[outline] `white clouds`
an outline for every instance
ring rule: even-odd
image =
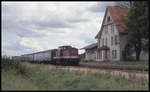
[[[56,48],[59,46],[64,45],[71,45],[78,48],[81,48],[92,43],[97,41],[94,38],[100,28],[100,24],[102,21],[104,15],[103,14],[104,12],[99,13],[95,13],[88,10],[89,8],[94,6],[97,5],[97,2],[2,2],[2,32],[10,34],[12,33],[16,35],[16,36],[20,38],[15,38],[13,39],[18,41],[16,42],[11,42],[9,46],[3,45],[3,52],[8,54],[9,52],[9,55],[18,55],[26,53],[32,53],[32,52],[44,50]],[[1,37],[5,38],[9,37],[3,36]],[[9,41],[5,40],[5,44]],[[12,54],[13,52],[17,54]],[[15,48],[15,50],[12,49]],[[9,48],[4,48],[7,47]]]
[[[27,47],[34,48],[40,50],[42,49],[41,45],[38,43],[41,42],[37,40],[39,39],[31,38],[21,38],[20,44]]]
[[[106,1],[102,1],[104,2],[98,2],[97,5],[87,8],[92,12],[95,12],[99,13],[100,12],[104,12],[107,6],[111,6],[116,4],[116,2],[112,1],[113,2],[108,1],[110,2]]]
[[[22,52],[26,53],[29,53],[35,50],[34,49],[34,48],[29,47],[25,46],[20,43],[21,42],[21,38],[17,37],[14,39],[13,38],[11,42],[9,41],[2,41],[2,55],[20,55],[24,53]]]

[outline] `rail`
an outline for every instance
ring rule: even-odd
[[[79,67],[84,67],[89,68],[102,69],[108,69],[121,70],[127,70],[140,71],[149,71],[148,68],[140,66],[134,66],[120,65],[95,65],[83,64],[79,64],[78,68]]]

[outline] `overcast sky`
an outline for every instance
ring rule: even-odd
[[[2,2],[2,51],[2,55],[6,55],[13,56],[25,54],[45,50],[57,48],[59,46],[66,45],[70,45],[79,49],[85,46],[96,42],[96,39],[94,38],[99,31],[100,29],[106,7],[107,6],[112,6],[116,3],[112,2],[60,2],[56,1],[58,2]],[[79,53],[83,53],[85,51],[83,50],[79,50]]]

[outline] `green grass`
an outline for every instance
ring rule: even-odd
[[[137,66],[148,67],[149,66],[149,62],[147,61],[119,61],[105,62],[96,62],[92,61],[94,62],[90,61],[92,62],[79,62],[82,64],[95,64],[99,65],[97,64],[102,65],[109,65],[107,64],[112,65],[128,65]]]
[[[68,70],[58,69],[54,67],[49,66],[51,65],[38,64],[22,63],[33,73],[29,73],[28,72],[29,76],[25,76],[21,74],[17,74],[16,71],[18,70],[14,69],[7,71],[2,71],[2,90],[148,90],[148,81],[144,79],[138,80],[132,77],[129,79],[125,79],[124,77],[118,76],[113,76],[108,73],[104,75],[105,74],[97,73],[93,73],[89,72],[86,74],[77,71],[75,72],[71,72]]]
[[[16,70],[12,70],[5,72],[3,70],[2,75],[2,90],[35,90],[38,88],[31,82],[33,81],[29,81],[28,78],[22,75],[16,75]]]

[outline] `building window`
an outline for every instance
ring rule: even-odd
[[[114,50],[114,58],[117,58],[117,50]]]
[[[111,28],[111,33],[114,33],[114,25],[112,23]]]
[[[117,35],[115,35],[115,43],[116,45],[118,41],[117,40]]]
[[[112,59],[118,58],[117,57],[117,50],[112,50]]]
[[[108,26],[105,26],[105,34],[109,33],[108,32]]]
[[[115,44],[117,44],[117,36],[115,34],[114,38],[115,36]]]
[[[107,33],[109,33],[110,29],[110,26],[108,24],[107,28],[108,26],[107,31],[108,29]]]
[[[117,57],[117,49],[116,51],[116,59]]]
[[[113,37],[111,37],[111,45],[113,45]]]
[[[110,20],[110,16],[107,17],[107,22],[111,21]]]
[[[114,50],[112,50],[112,60],[114,57]]]
[[[107,59],[107,51],[103,52],[105,53],[105,59]]]
[[[103,46],[104,44],[104,37],[103,39]]]
[[[100,50],[100,60],[102,58],[102,54]]]
[[[120,40],[119,42],[119,34],[117,37],[117,42],[119,45]]]
[[[100,52],[98,52],[97,55],[98,59],[100,59]]]
[[[101,43],[100,46],[103,46],[103,39],[101,39]]]
[[[113,38],[113,45],[115,45],[115,35]]]
[[[114,50],[114,58],[116,58],[116,50]]]
[[[107,37],[106,39],[105,43],[106,41],[106,47],[107,45]]]

